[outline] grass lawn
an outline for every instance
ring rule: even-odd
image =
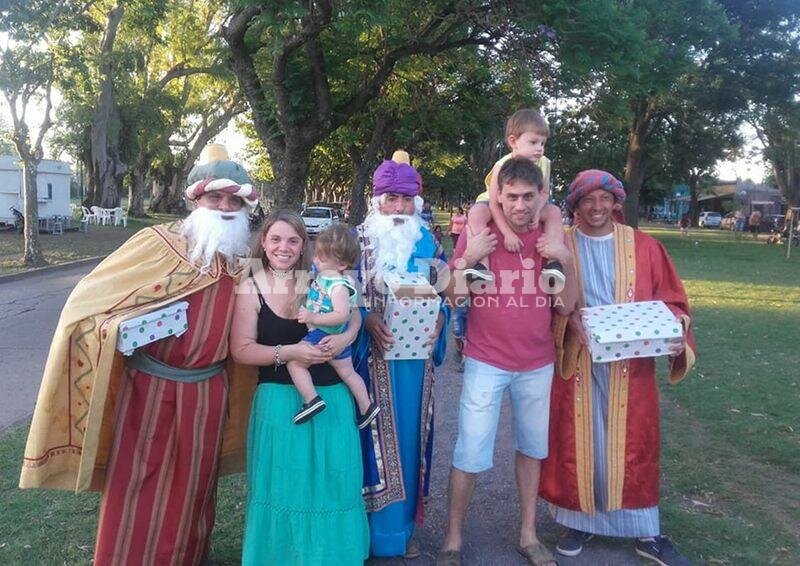
[[[40,244],[46,260],[49,264],[58,264],[95,256],[104,256],[113,251],[137,231],[149,225],[165,222],[175,217],[167,215],[158,215],[145,219],[129,219],[127,227],[101,226],[91,225],[88,233],[77,231],[66,232],[62,235],[40,234]],[[14,232],[0,232],[0,276],[25,270],[20,261],[24,248],[23,236]]]
[[[697,369],[678,387],[662,387],[662,433],[663,520],[665,531],[671,533],[688,553],[709,563],[740,564],[796,564],[800,558],[800,317],[800,250],[794,247],[790,261],[785,260],[785,249],[750,240],[734,241],[730,232],[694,230],[688,238],[680,238],[675,230],[654,229],[649,231],[665,243],[681,274],[693,308],[694,328],[699,350]]]
[[[797,564],[800,556],[800,344],[800,249],[789,262],[784,259],[785,249],[746,240],[737,243],[727,231],[693,231],[689,238],[681,238],[675,229],[647,228],[668,247],[684,280],[693,308],[693,323],[699,349],[697,369],[679,386],[662,386],[662,530],[676,540],[680,549],[701,564]],[[9,431],[0,441],[0,564],[87,564],[92,557],[98,502],[97,495],[17,490],[16,486],[26,426]],[[214,532],[212,559],[219,564],[239,563],[245,487],[242,476],[223,479],[220,484],[218,518]]]

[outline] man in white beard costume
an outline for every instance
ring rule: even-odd
[[[370,551],[373,556],[402,556],[413,559],[420,555],[419,545],[411,537],[424,518],[424,500],[428,491],[432,437],[433,407],[433,366],[441,364],[445,354],[447,307],[442,305],[434,334],[418,338],[433,341],[432,357],[427,360],[383,360],[382,352],[394,341],[391,330],[383,323],[383,275],[389,272],[409,272],[434,273],[436,265],[445,259],[442,249],[421,219],[420,176],[410,164],[387,160],[378,167],[373,176],[373,197],[371,210],[364,223],[356,229],[362,250],[359,271],[365,305],[362,315],[364,322],[361,335],[354,349],[354,366],[381,408],[381,412],[371,428],[361,432],[364,463],[364,492],[370,527]]]
[[[242,468],[248,385],[227,369],[228,336],[240,263],[237,258],[248,253],[247,209],[255,207],[258,196],[242,167],[228,160],[222,146],[208,146],[206,163],[191,170],[186,197],[197,207],[186,220],[142,229],[77,284],[65,305],[51,347],[25,453],[19,486],[102,491],[102,495],[94,561],[95,565],[146,564],[199,565],[208,552],[208,542],[214,522],[216,488],[218,473]],[[180,301],[188,303],[184,328],[164,330],[174,324],[164,309]],[[118,336],[137,332],[138,348],[128,357],[116,350]],[[153,317],[147,328],[129,330],[125,321],[144,315]]]

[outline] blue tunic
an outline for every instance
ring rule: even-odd
[[[418,506],[422,496],[427,494],[433,434],[432,425],[432,379],[429,360],[401,360],[385,362],[381,359],[377,363],[385,363],[388,375],[385,393],[391,396],[391,405],[394,418],[392,427],[386,420],[392,416],[382,409],[376,426],[362,432],[365,496],[369,510],[373,509],[368,515],[370,530],[370,550],[372,556],[402,556],[414,531],[415,523],[421,519],[423,510]],[[382,395],[380,384],[372,383],[369,355],[380,356],[372,349],[371,337],[363,326],[354,350],[354,364],[357,371],[364,379],[369,391],[376,396]],[[429,230],[423,228],[423,236],[417,243],[407,266],[408,272],[416,272],[427,267],[426,263],[417,263],[417,259],[445,259],[443,253]],[[433,349],[433,361],[437,366],[443,361],[445,353],[448,309],[444,305],[440,308],[445,315],[445,324]],[[368,311],[364,308],[361,315],[366,318]],[[366,267],[362,264],[360,272],[362,276]]]

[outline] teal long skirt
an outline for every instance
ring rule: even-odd
[[[362,495],[362,460],[353,399],[345,384],[317,388],[320,396],[326,401],[326,409],[305,423],[298,425],[292,423],[292,418],[303,401],[293,386],[267,383],[257,386],[249,423],[247,469],[248,490],[242,562],[245,566],[256,565],[282,566],[361,565],[369,553],[369,531]]]

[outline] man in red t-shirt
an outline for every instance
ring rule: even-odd
[[[513,157],[503,165],[498,174],[499,200],[505,218],[520,240],[521,252],[510,252],[497,244],[501,233],[494,224],[469,238],[459,239],[451,264],[453,275],[447,289],[448,298],[457,305],[469,298],[464,378],[459,410],[459,428],[450,477],[448,527],[443,547],[437,558],[437,564],[460,564],[461,533],[464,518],[474,487],[477,474],[491,468],[495,437],[504,390],[509,389],[514,416],[515,470],[520,497],[521,523],[518,551],[530,561],[555,562],[547,549],[539,543],[535,530],[535,512],[541,462],[547,455],[550,391],[555,353],[550,325],[552,307],[562,314],[573,312],[577,299],[576,276],[574,272],[566,273],[567,283],[559,294],[547,295],[536,287],[542,267],[542,255],[560,261],[563,266],[573,266],[571,253],[562,240],[546,238],[539,226],[531,227],[531,221],[547,200],[541,170],[529,160]],[[475,282],[468,286],[463,272],[488,254],[494,277],[494,283]]]

